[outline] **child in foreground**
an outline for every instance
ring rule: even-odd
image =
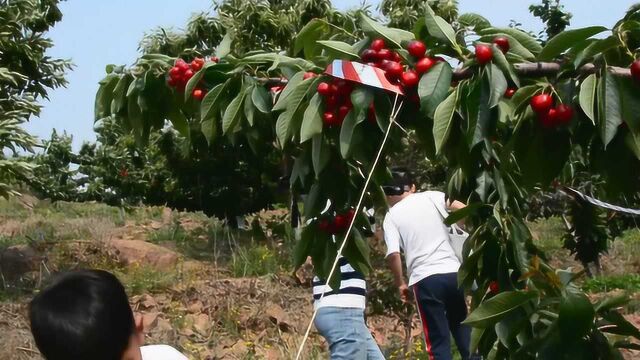
[[[142,319],[135,321],[124,287],[115,276],[108,272],[99,270],[81,270],[62,274],[32,300],[30,306],[31,329],[37,345],[43,357],[48,360],[185,360],[188,359],[172,347],[165,345],[143,346],[144,339]]]

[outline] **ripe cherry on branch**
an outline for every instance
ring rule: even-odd
[[[509,99],[512,98],[516,91],[516,89],[512,88],[508,88],[505,92],[504,97]]]
[[[374,39],[369,47],[373,50],[377,52],[378,52],[386,47],[385,41],[382,39]]]
[[[631,64],[630,69],[632,77],[636,82],[640,83],[640,59],[636,60]]]
[[[427,72],[434,66],[436,62],[432,59],[428,57],[424,57],[417,62],[415,66],[415,70],[420,74],[423,74]]]
[[[416,58],[423,58],[426,52],[426,45],[422,42],[418,40],[413,40],[407,45],[407,49],[410,55],[411,55]]]
[[[331,88],[329,84],[325,82],[321,82],[318,86],[317,88],[317,92],[322,96],[328,96],[332,94]]]
[[[196,100],[201,101],[204,97],[206,95],[206,91],[205,91],[201,89],[194,89],[192,93],[192,95]]]
[[[508,38],[500,36],[501,37],[498,37],[494,38],[493,43],[496,44],[501,51],[506,54],[509,50],[510,48],[510,44]]]
[[[533,111],[538,114],[544,114],[548,112],[553,105],[553,98],[548,94],[540,94],[533,97],[530,102],[530,105]]]
[[[490,62],[493,58],[493,53],[492,48],[485,44],[477,44],[475,47],[475,52],[476,58],[478,62],[480,65],[484,65]]]
[[[414,87],[418,84],[419,80],[419,77],[417,72],[413,70],[409,70],[401,74],[401,82],[406,88],[410,88]]]

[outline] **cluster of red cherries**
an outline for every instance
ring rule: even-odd
[[[540,122],[544,128],[554,128],[569,124],[573,117],[573,110],[571,106],[564,104],[560,104],[554,107],[554,100],[552,96],[548,94],[543,93],[534,96],[531,98],[530,103],[531,108],[538,116]]]
[[[187,83],[193,77],[195,73],[202,69],[206,62],[205,58],[196,58],[189,63],[188,63],[181,59],[176,60],[175,64],[169,71],[169,77],[167,81],[168,85],[182,92],[184,91]],[[207,92],[206,88],[196,87],[192,92],[192,97],[199,101],[203,99]],[[209,61],[217,63],[220,60],[216,57],[211,57]]]
[[[318,229],[326,233],[334,235],[346,231],[353,219],[355,215],[355,209],[350,209],[345,212],[337,214],[332,217],[327,217],[323,218],[318,221]]]
[[[326,126],[331,127],[340,126],[349,112],[353,107],[350,96],[353,90],[353,84],[343,79],[333,79],[328,82],[322,82],[318,85],[317,90],[318,94],[324,98],[325,110],[323,114],[323,122]]]
[[[417,86],[421,75],[429,71],[438,61],[444,60],[440,58],[433,58],[426,56],[427,47],[422,41],[417,40],[413,40],[408,43],[406,49],[415,61],[414,69],[406,68],[402,64],[402,57],[397,53],[387,48],[383,39],[374,39],[369,48],[364,50],[361,54],[361,59],[369,65],[377,67],[385,71],[386,78],[393,84],[398,84],[404,87],[404,90],[409,92]]]

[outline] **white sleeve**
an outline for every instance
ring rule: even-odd
[[[386,257],[394,253],[400,253],[400,233],[388,212],[383,223],[384,237],[387,248]]]
[[[446,197],[444,192],[437,191],[433,191],[430,195],[432,200],[442,209],[448,209],[448,207],[446,201]]]

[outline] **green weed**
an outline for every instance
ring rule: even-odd
[[[623,274],[625,275],[606,276],[602,276],[586,280],[583,285],[583,289],[588,292],[597,293],[610,291],[615,289],[619,289],[634,292],[640,291],[640,274]]]

